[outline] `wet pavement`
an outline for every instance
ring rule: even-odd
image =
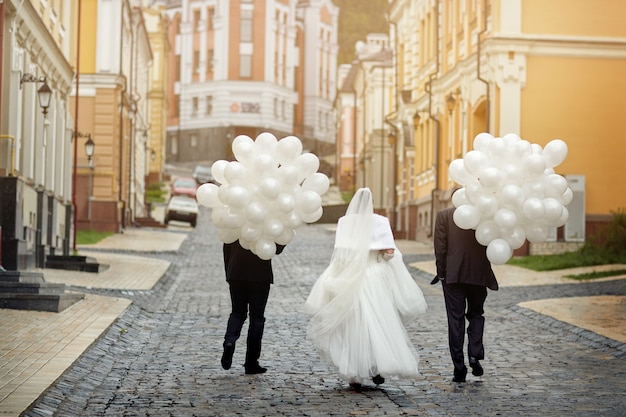
[[[306,225],[298,229],[296,239],[273,261],[275,278],[266,312],[267,319],[261,363],[269,369],[265,375],[244,375],[245,336],[239,340],[231,371],[220,367],[221,346],[230,305],[217,231],[209,223],[207,210],[203,209],[196,229],[181,227],[170,230],[130,230],[80,250],[112,266],[100,274],[45,270],[46,281],[68,283],[69,290],[87,293],[86,299],[61,313],[49,313],[0,310],[0,376],[0,415],[57,416],[395,416],[623,416],[626,403],[626,341],[624,337],[626,277],[576,283],[557,274],[540,274],[505,265],[495,270],[502,288],[489,294],[485,308],[486,319],[484,377],[469,376],[466,384],[451,383],[452,367],[447,346],[447,328],[441,286],[429,286],[434,266],[431,246],[415,242],[397,241],[406,262],[426,297],[430,309],[407,327],[420,355],[420,378],[393,380],[355,392],[322,359],[306,339],[308,317],[301,309],[313,283],[329,262],[334,234],[331,225]]]

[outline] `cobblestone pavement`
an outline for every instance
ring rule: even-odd
[[[266,313],[267,319],[261,363],[270,369],[264,375],[244,376],[242,364],[245,351],[245,336],[239,341],[231,371],[220,367],[221,345],[230,306],[224,275],[220,242],[204,211],[196,229],[192,231],[177,253],[143,254],[171,261],[171,268],[152,290],[125,292],[94,288],[79,288],[95,294],[132,298],[133,304],[93,346],[89,349],[22,415],[31,416],[380,416],[623,416],[626,403],[626,345],[518,306],[519,302],[560,297],[626,294],[626,279],[588,284],[504,288],[487,296],[484,377],[469,376],[466,384],[451,383],[452,368],[447,347],[447,332],[441,287],[428,285],[432,275],[410,268],[427,299],[429,311],[409,326],[410,336],[420,352],[421,377],[411,380],[387,380],[383,385],[366,387],[362,392],[350,391],[347,382],[339,378],[306,340],[308,317],[301,308],[314,282],[330,260],[333,232],[316,225],[301,227],[294,241],[274,261],[275,279]],[[406,264],[431,259],[428,255],[405,256]]]

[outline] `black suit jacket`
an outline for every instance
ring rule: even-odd
[[[246,281],[264,283],[273,283],[273,273],[271,260],[263,260],[250,251],[243,248],[238,240],[232,243],[223,245],[223,251],[226,279],[228,282],[233,281]],[[285,245],[277,245],[276,254],[280,254],[284,249]]]
[[[471,229],[466,230],[462,229],[455,224],[453,218],[455,208],[443,209],[437,214],[434,235],[434,247],[436,260],[437,276],[444,279],[447,284],[462,283],[484,286],[494,290],[498,290],[498,284],[486,254],[486,247],[477,242],[475,235],[475,230]]]

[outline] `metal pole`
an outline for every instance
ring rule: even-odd
[[[80,62],[80,48],[81,12],[81,6],[82,0],[78,0],[77,21],[77,44],[76,67],[76,81],[75,98],[74,133],[78,131],[79,94]],[[77,142],[78,142],[77,137],[73,134],[74,148],[72,184],[73,219],[73,252],[77,253],[77,245],[76,240],[77,232],[77,204],[76,193],[77,171],[77,155],[78,151]]]

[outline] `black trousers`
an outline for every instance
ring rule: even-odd
[[[467,332],[468,336],[468,355],[480,360],[484,358],[483,334],[484,330],[484,305],[487,295],[487,288],[479,285],[461,284],[448,284],[444,283],[443,287],[448,323],[448,331],[450,354],[456,371],[466,370],[463,353],[465,326],[465,319],[468,320]]]
[[[270,284],[244,281],[230,281],[229,286],[231,299],[232,311],[229,317],[225,338],[225,342],[230,342],[235,343],[240,336],[241,331],[249,311],[250,319],[247,337],[247,341],[246,358],[244,366],[251,366],[258,364],[258,360],[260,356],[265,319],[264,314],[270,290]]]

